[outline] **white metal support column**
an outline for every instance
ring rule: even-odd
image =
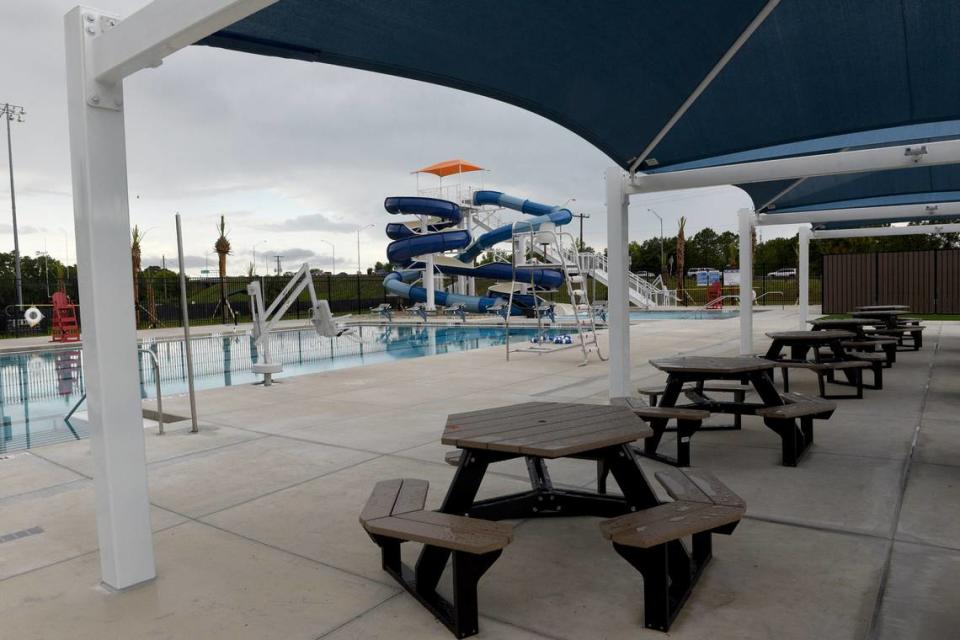
[[[151,535],[134,317],[122,86],[123,79],[138,70],[161,65],[163,58],[271,4],[277,0],[155,0],[122,21],[97,10],[77,6],[65,16],[67,91],[79,286],[83,317],[84,368],[94,469],[98,536],[103,583],[112,588],[123,589],[156,577]]]
[[[138,380],[138,359],[129,248],[130,237],[121,80],[109,87],[88,79],[92,40],[115,18],[77,7],[65,17],[68,82],[68,101],[79,290],[83,313],[84,372],[93,460],[102,579],[111,588],[124,589],[155,577],[145,459],[143,422]]]
[[[629,201],[624,189],[625,176],[620,168],[608,168],[605,174],[606,182],[608,269],[608,288],[609,364],[609,395],[611,400],[631,396],[630,379],[631,364],[628,289],[628,268],[629,264],[628,241],[629,224],[628,213]]]
[[[753,273],[752,232],[755,218],[752,209],[742,209],[738,211],[739,229],[740,307],[740,354],[748,355],[753,353]]]
[[[809,254],[810,228],[808,225],[801,225],[799,229],[798,236],[799,270],[798,268],[799,294],[799,314],[798,322],[800,330],[806,330],[809,313]]]

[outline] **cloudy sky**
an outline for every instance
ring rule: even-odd
[[[490,169],[483,174],[484,186],[554,205],[575,198],[572,209],[592,215],[585,223],[585,240],[593,246],[605,246],[603,171],[612,161],[582,139],[545,119],[491,99],[413,81],[332,66],[253,56],[204,47],[191,47],[168,58],[160,68],[139,72],[124,82],[131,220],[147,231],[143,245],[144,267],[176,255],[174,212],[183,214],[187,270],[196,273],[211,256],[217,218],[224,213],[235,255],[229,261],[230,273],[243,273],[256,250],[259,273],[264,271],[264,259],[280,254],[287,269],[304,260],[328,269],[335,249],[338,271],[357,269],[357,231],[360,226],[360,263],[364,268],[385,257],[383,197],[415,193],[416,181],[411,170],[457,156]],[[13,123],[15,179],[22,254],[46,250],[56,257],[75,261],[65,90],[62,17],[77,0],[3,0],[4,21],[0,29],[0,59],[4,60],[0,101],[24,106],[28,113],[24,124]],[[631,239],[639,240],[659,234],[659,225],[648,206],[664,217],[664,234],[673,235],[679,215],[688,216],[688,234],[704,226],[736,230],[736,209],[750,204],[742,192],[728,187],[631,199]],[[13,250],[5,156],[0,157],[0,249]],[[97,8],[127,16],[147,0],[96,0]],[[436,178],[423,176],[420,186],[435,186]]]

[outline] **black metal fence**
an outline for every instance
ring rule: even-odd
[[[254,277],[227,277],[222,284],[219,278],[188,278],[187,283],[187,298],[191,325],[244,322],[251,321],[250,306],[247,285],[254,279],[260,281],[266,301],[272,301],[290,280],[290,275]],[[24,307],[17,307],[15,283],[12,278],[0,279],[0,337],[14,337],[50,334],[52,316],[51,295],[62,285],[73,301],[79,301],[78,289],[75,273],[61,281],[22,281]],[[382,275],[319,274],[312,277],[318,297],[328,300],[333,313],[365,313],[372,307],[387,302],[398,309],[402,301],[394,296],[388,296],[384,288]],[[182,323],[179,281],[175,274],[143,272],[136,284],[138,328],[179,327]],[[310,306],[308,293],[304,291],[293,304],[285,317],[292,318],[306,318]],[[30,327],[24,319],[24,310],[35,305],[45,316],[36,327]],[[222,297],[227,300],[228,310],[221,303]],[[77,310],[82,322],[82,306]]]

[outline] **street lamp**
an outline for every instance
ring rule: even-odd
[[[6,123],[6,128],[8,147],[8,159],[12,216],[12,225],[14,238],[15,280],[18,306],[22,306],[23,302],[22,291],[21,265],[16,210],[14,180],[10,122],[15,119],[18,123],[23,121],[25,111],[22,107],[5,103],[0,108],[0,116],[4,116]]]
[[[336,269],[335,265],[336,265],[335,245],[332,242],[322,239],[320,241],[325,243],[331,247],[332,251],[332,258],[331,275],[335,275]]]
[[[376,226],[374,223],[372,223],[362,227],[358,225],[357,232],[357,255],[358,259],[357,272],[358,275],[361,275],[361,271],[360,238],[360,233],[364,230]]]
[[[652,213],[657,217],[660,223],[660,251],[661,255],[660,266],[660,275],[663,276],[664,266],[664,255],[663,232],[663,220],[661,216],[653,209],[648,207],[648,211]]]

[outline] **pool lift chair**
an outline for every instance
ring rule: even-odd
[[[264,375],[263,384],[269,387],[272,383],[272,375],[282,372],[283,366],[281,362],[274,362],[270,347],[270,336],[273,329],[306,288],[310,299],[310,321],[320,337],[337,338],[345,335],[358,340],[355,328],[347,326],[344,322],[350,315],[333,318],[328,301],[317,298],[308,262],[303,263],[300,268],[270,305],[266,308],[260,281],[255,280],[247,285],[247,292],[251,299],[251,311],[253,319],[252,333],[260,359],[251,366],[252,373]]]

